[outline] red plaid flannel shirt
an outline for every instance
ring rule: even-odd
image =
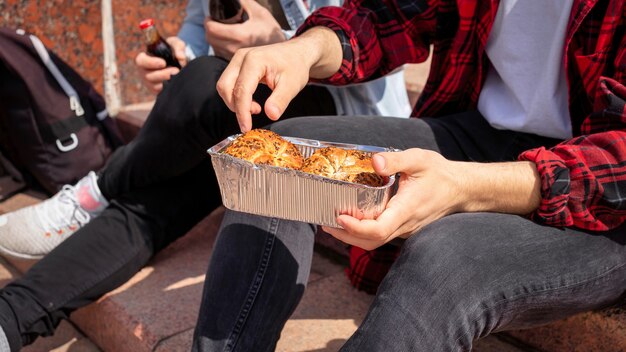
[[[574,0],[565,42],[565,65],[569,87],[569,109],[575,137],[551,148],[540,148],[526,151],[519,156],[519,160],[528,160],[536,163],[541,179],[542,203],[531,216],[534,221],[557,227],[573,226],[588,230],[601,231],[617,227],[626,220],[626,86],[626,31],[624,0]],[[346,0],[344,7],[323,7],[309,17],[299,32],[315,26],[323,25],[335,30],[342,41],[344,57],[340,71],[324,82],[335,84],[355,83],[381,76],[406,63],[422,62],[428,57],[430,44],[434,46],[431,70],[425,88],[414,109],[413,116],[441,116],[475,109],[489,63],[484,50],[497,11],[498,1],[448,0]],[[380,268],[370,268],[361,262],[360,269],[352,268],[352,282],[368,277],[368,271],[380,273]]]

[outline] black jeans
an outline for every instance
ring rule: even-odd
[[[561,229],[537,224],[521,216],[492,213],[462,213],[447,216],[425,227],[404,242],[401,253],[382,283],[364,321],[343,347],[341,351],[399,351],[470,351],[474,340],[497,331],[532,327],[588,310],[603,308],[618,302],[626,293],[626,225],[608,232],[590,233],[571,228]],[[304,223],[269,218],[227,210],[214,246],[205,282],[201,308],[194,336],[193,351],[273,351],[285,323],[300,300],[307,284],[313,250],[315,227]],[[527,134],[494,129],[477,113],[472,112],[436,119],[402,119],[363,117],[298,118],[273,124],[271,129],[283,135],[331,141],[393,147],[404,149],[416,147],[438,151],[449,159],[482,162],[513,161],[521,151],[543,145],[550,146],[558,141]]]
[[[98,182],[102,192],[110,201],[110,206],[100,215],[65,241],[34,266],[22,277],[0,291],[0,323],[14,351],[30,343],[37,337],[51,335],[59,322],[73,311],[92,302],[129,279],[157,252],[184,234],[220,203],[220,194],[206,150],[227,136],[238,132],[238,125],[234,116],[216,92],[215,83],[228,63],[216,57],[201,57],[193,61],[165,86],[139,135],[132,142],[116,151],[100,174]],[[283,118],[309,114],[335,115],[334,103],[328,91],[324,87],[309,86],[291,103]],[[269,94],[269,90],[261,85],[254,97],[262,104]],[[265,115],[254,116],[254,127],[261,127],[271,122]]]

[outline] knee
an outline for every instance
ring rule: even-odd
[[[395,324],[397,332],[390,333],[399,341],[405,341],[406,336],[410,336],[426,346],[438,346],[428,350],[468,350],[473,340],[491,330],[481,317],[485,314],[483,310],[493,302],[489,274],[482,271],[487,269],[481,259],[466,251],[469,240],[465,236],[473,226],[451,216],[430,225],[406,241],[398,258],[378,289],[377,296],[374,304],[378,313],[376,318],[369,319],[365,329],[380,325]]]
[[[442,285],[439,289],[447,291],[448,295],[454,292],[468,292],[467,289],[472,288],[480,289],[487,286],[493,275],[499,275],[492,269],[497,266],[498,257],[495,253],[497,244],[490,243],[489,236],[482,236],[485,231],[485,220],[482,215],[468,214],[455,214],[441,219],[425,228],[407,240],[398,259],[398,264],[405,271],[421,280]]]
[[[387,296],[400,306],[415,307],[416,301],[422,306],[448,316],[451,320],[468,323],[482,314],[482,310],[496,305],[511,273],[506,273],[499,258],[497,244],[491,243],[488,235],[481,239],[485,225],[481,216],[461,214],[446,217],[430,225],[406,241],[399,257],[382,284],[379,292]]]
[[[207,85],[212,82],[210,89],[215,89],[215,84],[229,63],[221,58],[213,56],[201,56],[191,61],[181,70],[179,74],[175,76],[176,80],[180,80],[184,82],[186,86],[203,85]]]
[[[176,75],[172,77],[170,81],[165,84],[162,95],[167,96],[169,101],[176,96],[181,101],[194,106],[207,100],[219,99],[219,94],[217,93],[216,84],[221,75],[228,63],[223,59],[211,56],[201,56],[191,61]]]
[[[345,127],[343,123],[344,119],[332,116],[317,116],[313,117],[309,116],[282,120],[271,125],[270,129],[280,135],[287,136],[328,141],[341,142],[342,136],[338,131]]]
[[[223,112],[227,110],[216,88],[216,83],[227,64],[225,60],[215,57],[203,56],[193,60],[169,81],[165,84],[162,92],[158,95],[150,116],[147,126],[157,125],[161,130],[170,134],[180,134],[190,137],[213,127],[218,123]]]

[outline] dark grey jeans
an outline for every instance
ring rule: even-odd
[[[424,228],[404,243],[400,256],[383,282],[363,323],[343,347],[341,351],[471,351],[473,341],[492,332],[535,326],[580,312],[609,306],[618,302],[626,291],[626,227],[603,233],[588,233],[573,229],[560,229],[538,225],[520,216],[490,213],[467,213],[448,216]],[[194,351],[273,351],[282,328],[299,301],[307,282],[313,247],[314,226],[228,211],[221,228],[208,271],[194,344]],[[558,141],[525,134],[492,129],[478,113],[468,113],[440,119],[340,118],[299,118],[275,124],[273,129],[281,134],[332,141],[395,147],[402,149],[417,147],[437,150],[450,159],[484,161],[513,161],[520,151],[540,145],[552,145]]]

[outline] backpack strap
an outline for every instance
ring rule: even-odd
[[[28,35],[31,41],[35,50],[39,56],[42,62],[69,98],[70,108],[75,113],[76,117],[65,121],[59,122],[49,127],[46,132],[51,134],[56,138],[55,143],[60,152],[68,152],[78,147],[79,142],[76,134],[70,131],[76,131],[83,127],[87,122],[82,118],[85,112],[81,104],[79,95],[63,75],[55,64],[51,59],[49,53],[40,39],[33,35]],[[106,108],[104,110],[96,113],[96,117],[101,121],[105,119],[108,115]]]
[[[69,98],[70,104],[70,109],[75,112],[76,116],[84,116],[84,110],[80,102],[78,94],[59,70],[58,68],[51,59],[48,52],[40,39],[33,35],[28,35],[37,53],[48,70],[53,75],[55,79]]]

